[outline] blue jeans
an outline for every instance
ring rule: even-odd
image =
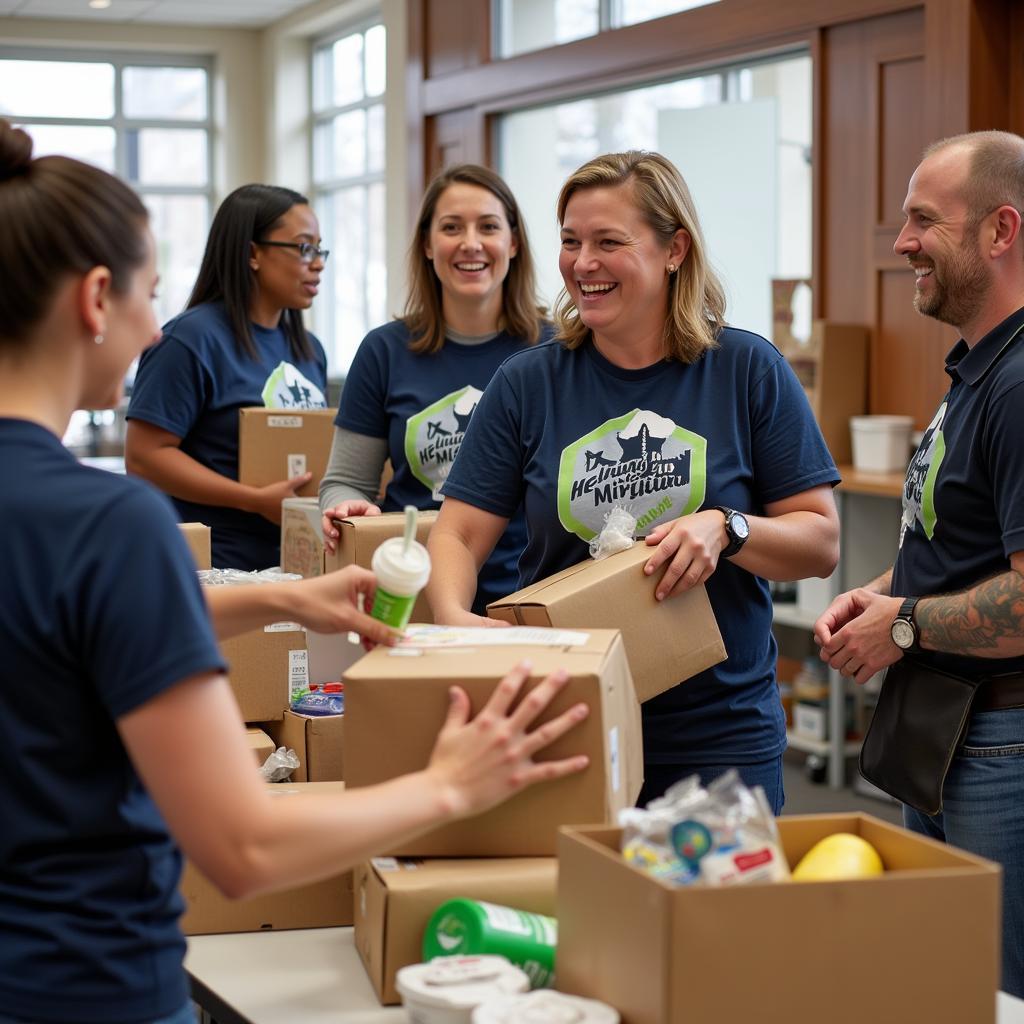
[[[903,811],[905,827],[1002,864],[1003,870],[1002,933],[1002,989],[1024,999],[1024,708],[974,713],[963,746],[954,758],[943,788],[943,812],[931,817],[904,805]]]
[[[763,787],[769,804],[776,816],[781,812],[785,799],[783,782],[782,759],[781,754],[776,758],[750,764],[727,765],[645,764],[644,783],[636,806],[644,807],[653,799],[662,795],[675,782],[689,775],[698,774],[704,787],[731,767],[737,768],[743,782],[749,787],[759,785]]]

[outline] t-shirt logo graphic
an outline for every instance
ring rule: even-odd
[[[706,488],[706,439],[651,411],[635,409],[622,416],[609,420],[562,450],[558,481],[558,512],[563,528],[588,542],[603,528],[605,516],[614,506],[624,507],[637,518],[637,534],[646,534],[657,525],[699,509],[704,500]]]
[[[903,511],[899,541],[901,548],[908,529],[913,530],[916,522],[920,523],[926,537],[931,540],[933,536],[937,519],[934,501],[935,480],[945,453],[944,435],[941,428],[947,408],[947,402],[943,402],[923,436],[920,444],[908,468],[903,493]]]
[[[323,392],[292,364],[281,361],[267,379],[262,392],[264,407],[277,409],[314,408],[326,408],[326,400]]]
[[[446,479],[471,418],[482,395],[480,390],[470,385],[443,397],[407,420],[405,438],[405,452],[408,464],[414,476],[430,490],[434,500],[440,501],[442,497],[440,490]]]

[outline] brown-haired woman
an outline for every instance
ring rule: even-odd
[[[426,189],[408,256],[410,289],[404,317],[369,332],[356,354],[341,397],[330,464],[319,489],[325,542],[332,550],[338,535],[333,519],[355,515],[375,515],[413,505],[424,510],[440,507],[440,491],[477,403],[498,366],[510,356],[550,336],[536,299],[533,265],[524,223],[508,184],[487,168],[465,163],[442,172]],[[469,599],[476,610],[517,588],[516,563],[526,541],[522,516],[514,517],[476,578]],[[380,505],[375,503],[382,471],[388,457],[394,470]]]
[[[183,906],[177,890],[182,850],[219,888],[236,897],[326,877],[405,837],[493,805],[523,785],[582,769],[585,758],[533,764],[530,757],[587,713],[578,706],[532,734],[533,700],[508,712],[527,673],[521,668],[510,674],[475,720],[468,721],[468,697],[453,687],[448,716],[427,769],[362,791],[274,800],[258,778],[215,640],[288,616],[320,631],[357,630],[375,641],[387,641],[390,631],[355,610],[356,597],[373,595],[373,576],[355,568],[298,583],[210,589],[205,601],[168,500],[145,482],[81,466],[59,441],[74,409],[115,405],[128,364],[160,336],[150,300],[156,283],[154,244],[143,205],[127,186],[95,167],[57,156],[32,159],[30,137],[0,119],[0,339],[0,441],[5,471],[0,476],[0,574],[5,594],[0,626],[0,722],[0,1008],[4,1020],[84,1024],[192,1024],[182,960],[185,947],[177,922]],[[535,690],[545,704],[565,681],[557,673]]]
[[[730,658],[644,703],[645,802],[684,775],[699,773],[705,782],[734,765],[749,784],[762,784],[776,812],[783,803],[781,762],[786,730],[774,680],[775,652],[768,581],[830,575],[838,552],[838,521],[830,488],[839,478],[798,381],[776,349],[759,336],[724,325],[724,294],[708,264],[700,223],[686,183],[671,162],[656,153],[628,152],[597,157],[568,177],[557,203],[562,242],[559,264],[566,290],[557,308],[558,342],[516,355],[501,366],[485,395],[444,489],[445,501],[429,542],[435,571],[427,590],[437,623],[471,622],[466,594],[475,573],[514,509],[524,506],[530,537],[519,566],[524,586],[587,558],[588,544],[617,505],[632,514],[652,553],[645,565],[657,600],[704,582]]]

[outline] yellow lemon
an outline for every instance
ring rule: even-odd
[[[881,858],[873,846],[861,837],[848,833],[837,833],[826,837],[813,846],[801,860],[792,873],[792,878],[797,881],[836,880],[867,877],[883,873],[884,867]]]

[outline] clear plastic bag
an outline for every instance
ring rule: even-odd
[[[299,767],[300,761],[294,750],[282,746],[268,756],[264,764],[258,769],[265,782],[280,782],[287,781],[295,769]]]
[[[605,516],[605,524],[599,534],[590,541],[589,549],[591,557],[596,560],[600,560],[618,552],[631,548],[634,544],[634,534],[637,523],[636,517],[622,506],[615,505]]]
[[[278,566],[268,569],[253,571],[245,571],[237,569],[218,569],[198,570],[198,576],[200,584],[205,586],[271,583],[287,582],[303,579],[299,574],[283,572]]]

